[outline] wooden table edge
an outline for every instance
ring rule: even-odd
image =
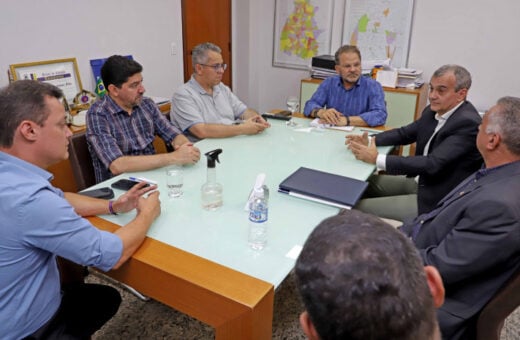
[[[136,289],[143,294],[163,303],[214,327],[217,339],[270,339],[272,335],[272,322],[274,298],[274,286],[270,283],[255,278],[151,238],[147,237],[137,252],[119,269],[110,271],[105,274]],[[87,219],[97,228],[112,232],[120,227],[100,217],[94,216]]]

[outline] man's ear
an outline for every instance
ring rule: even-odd
[[[307,311],[305,311],[301,313],[299,318],[301,327],[309,340],[318,340],[320,339],[318,334],[309,316]]]
[[[37,136],[38,136],[36,123],[32,122],[33,121],[23,120],[17,129],[20,131],[20,135],[28,141],[32,142],[36,140]]]
[[[427,281],[430,291],[432,295],[434,304],[437,309],[444,303],[445,291],[441,276],[436,268],[432,266],[424,266],[424,270],[426,274]]]

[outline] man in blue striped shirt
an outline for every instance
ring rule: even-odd
[[[309,101],[305,105],[304,114],[312,118],[319,118],[325,123],[341,126],[376,126],[385,124],[387,116],[386,108],[382,86],[376,81],[370,78],[361,76],[361,55],[359,50],[356,46],[344,45],[338,49],[335,55],[336,71],[338,75],[325,79],[320,85]]]

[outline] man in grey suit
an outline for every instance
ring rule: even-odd
[[[456,65],[444,65],[435,71],[431,79],[429,97],[430,105],[425,108],[420,118],[409,125],[377,134],[368,146],[368,137],[366,133],[362,136],[347,136],[347,143],[357,159],[377,165],[378,170],[384,170],[387,175],[374,175],[369,179],[370,185],[365,196],[355,208],[384,217],[399,220],[410,218],[429,211],[435,207],[438,201],[469,175],[481,167],[482,160],[475,144],[475,140],[481,119],[475,107],[466,99],[471,83],[471,75],[464,67]],[[406,145],[416,143],[416,152],[414,156],[407,157],[378,154],[376,146],[395,145]],[[418,181],[414,180],[418,175]]]
[[[444,339],[473,339],[475,335],[475,324],[479,313],[485,305],[509,278],[520,269],[520,98],[512,97],[503,97],[485,114],[476,139],[476,145],[483,157],[486,166],[463,181],[439,202],[435,209],[430,212],[419,216],[411,222],[403,225],[400,229],[413,240],[425,265],[432,265],[438,269],[445,285],[446,295],[445,303],[438,311],[438,319]]]

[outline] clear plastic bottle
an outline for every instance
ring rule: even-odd
[[[207,180],[201,188],[201,193],[202,207],[207,210],[211,210],[212,211],[217,209],[223,205],[223,188],[221,184],[216,181],[216,174],[215,161],[219,162],[218,155],[223,151],[220,149],[216,149],[205,154],[207,158]]]
[[[249,228],[248,243],[251,248],[255,250],[260,250],[264,249],[267,243],[268,214],[268,202],[266,194],[268,195],[268,191],[265,191],[266,185],[254,189],[253,198],[250,204],[249,215]]]

